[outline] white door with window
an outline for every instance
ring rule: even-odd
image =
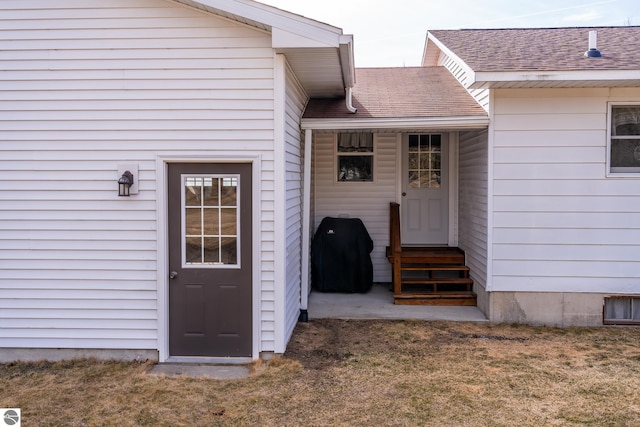
[[[402,198],[400,203],[401,213],[401,237],[403,245],[448,245],[449,223],[449,149],[446,135],[438,134],[412,134],[405,137],[403,141],[402,166]]]

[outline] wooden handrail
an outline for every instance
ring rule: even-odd
[[[402,251],[401,238],[400,213],[399,211],[400,205],[395,202],[390,202],[390,249],[392,254],[398,254]]]

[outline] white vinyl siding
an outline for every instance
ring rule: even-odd
[[[158,349],[158,338],[158,227],[156,191],[156,156],[187,156],[194,153],[215,159],[218,152],[261,154],[261,195],[259,263],[262,289],[273,289],[273,199],[274,175],[273,142],[273,55],[268,34],[168,2],[153,0],[58,0],[3,1],[0,7],[0,180],[0,347],[32,347],[130,349]],[[121,164],[139,164],[139,194],[125,199],[117,196],[117,166]],[[273,317],[273,305],[267,302],[261,306],[261,317]],[[273,347],[273,341],[262,342],[263,347]]]
[[[374,243],[374,248],[371,254],[375,282],[391,282],[391,270],[385,255],[386,247],[389,243],[389,203],[396,201],[397,183],[397,156],[401,152],[396,134],[388,133],[374,134],[374,182],[336,182],[335,165],[335,152],[336,136],[332,133],[314,133],[314,202],[315,209],[314,230],[318,227],[323,218],[344,216],[361,219]]]
[[[466,263],[470,270],[474,283],[486,289],[487,283],[487,264],[488,214],[488,144],[487,131],[481,132],[461,132],[459,138],[459,237],[459,247],[465,251]]]
[[[297,322],[300,308],[300,303],[302,276],[302,206],[304,151],[304,138],[301,132],[300,122],[308,97],[291,69],[287,67],[286,77],[285,136],[286,208],[286,281],[284,337],[283,347],[287,343]]]
[[[640,262],[637,256],[640,251],[640,227],[638,220],[640,209],[637,179],[606,179],[607,103],[623,95],[627,98],[640,95],[637,90],[594,89],[495,90],[493,214],[493,291],[586,292],[637,293],[640,288]]]

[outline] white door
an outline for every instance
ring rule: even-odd
[[[446,245],[448,241],[449,221],[448,217],[449,199],[449,155],[448,142],[445,135],[437,134],[415,134],[404,137],[403,144],[401,218],[401,236],[402,244],[413,245]]]

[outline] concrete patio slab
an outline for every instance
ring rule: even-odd
[[[400,320],[404,319],[458,321],[483,322],[489,321],[477,307],[461,306],[425,306],[397,305],[393,304],[393,294],[389,290],[387,284],[374,284],[371,290],[365,294],[355,293],[325,293],[314,291],[309,296],[308,314],[310,319],[334,318],[341,319],[391,319]]]

